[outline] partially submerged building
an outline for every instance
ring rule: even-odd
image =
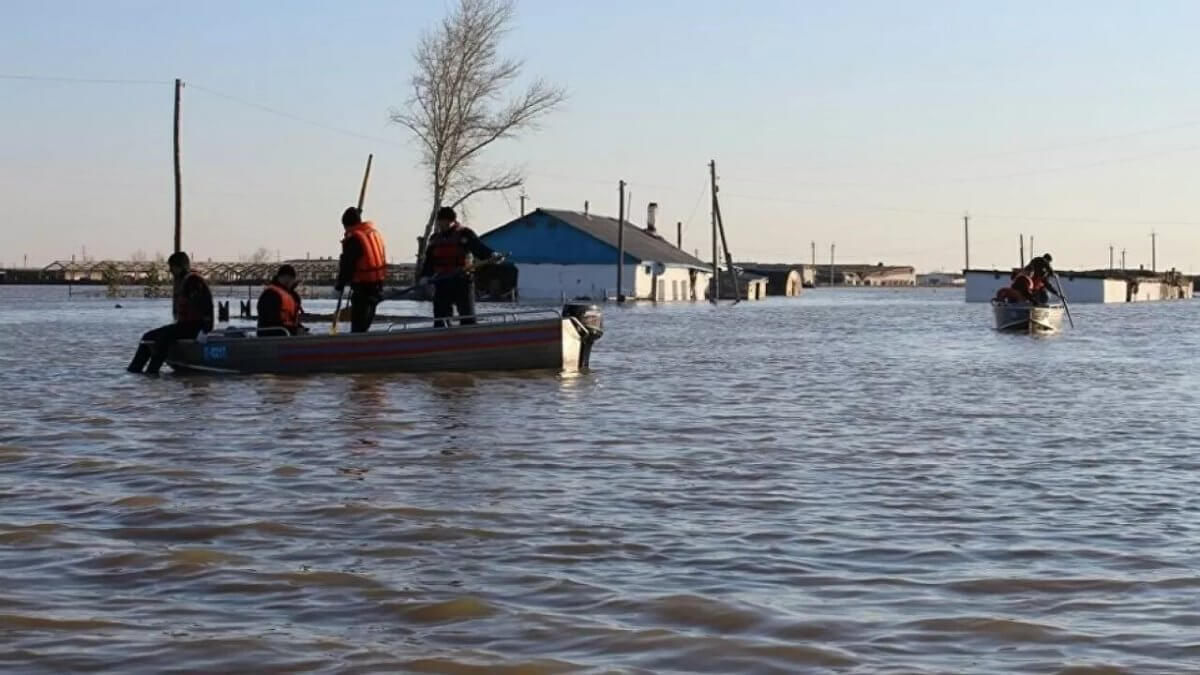
[[[822,285],[867,286],[916,286],[915,268],[911,266],[890,266],[879,263],[875,265],[844,264],[817,266],[817,284]]]
[[[620,227],[617,219],[587,212],[540,208],[482,235],[481,239],[491,248],[507,253],[517,272],[517,294],[522,300],[567,298],[576,299],[603,300],[617,296],[617,263]],[[712,267],[664,239],[652,226],[642,228],[626,220],[623,231],[623,295],[631,299],[649,299],[659,301],[687,301],[708,299]]]
[[[726,270],[722,270],[720,276],[720,293],[718,297],[722,299],[758,300],[766,298],[768,294],[768,277],[743,269],[737,276],[737,293],[734,292],[733,277]],[[709,291],[710,297],[712,292],[710,287]]]
[[[1063,291],[1071,303],[1114,303],[1185,299],[1193,298],[1193,279],[1174,271],[1158,273],[1141,270],[1095,270],[1091,271],[1058,271]],[[999,289],[1011,285],[1015,270],[975,270],[965,270],[967,302],[991,302]]]
[[[761,263],[738,263],[737,265],[746,273],[766,278],[766,295],[792,297],[800,295],[805,284],[804,280],[803,271],[800,266],[785,264]]]

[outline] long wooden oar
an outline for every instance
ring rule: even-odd
[[[370,174],[373,157],[373,152],[368,157],[357,203],[357,207],[360,213],[363,207]],[[337,306],[333,315],[332,323],[330,331],[330,335],[336,335],[338,328],[338,319],[341,312],[341,308],[343,299],[344,288],[339,292]]]
[[[1056,271],[1054,274],[1059,295],[1060,298],[1063,302],[1064,307],[1069,324],[1073,330],[1074,326],[1070,311],[1068,302],[1059,276]]]

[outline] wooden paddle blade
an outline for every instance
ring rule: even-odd
[[[338,313],[337,317],[337,321],[342,322],[346,322],[350,321],[352,316],[351,310],[352,309],[348,306],[341,309]]]

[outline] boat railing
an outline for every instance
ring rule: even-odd
[[[442,325],[435,325],[436,328],[448,328],[456,326],[462,319],[473,319],[482,324],[491,323],[513,323],[528,319],[539,318],[547,319],[554,318],[561,318],[561,313],[556,309],[547,308],[543,309],[500,312],[492,312],[461,317],[457,316],[438,319],[433,317],[416,317],[390,322],[385,331],[405,330],[415,326],[428,327],[432,323],[440,322]]]

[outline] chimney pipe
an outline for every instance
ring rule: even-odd
[[[647,209],[646,231],[652,234],[656,234],[655,220],[656,222],[656,214],[658,206],[656,202],[649,202]]]
[[[589,217],[589,201],[585,200],[584,207],[584,213],[585,217]]]
[[[677,224],[677,248],[682,249],[682,229],[683,225],[680,220]]]

